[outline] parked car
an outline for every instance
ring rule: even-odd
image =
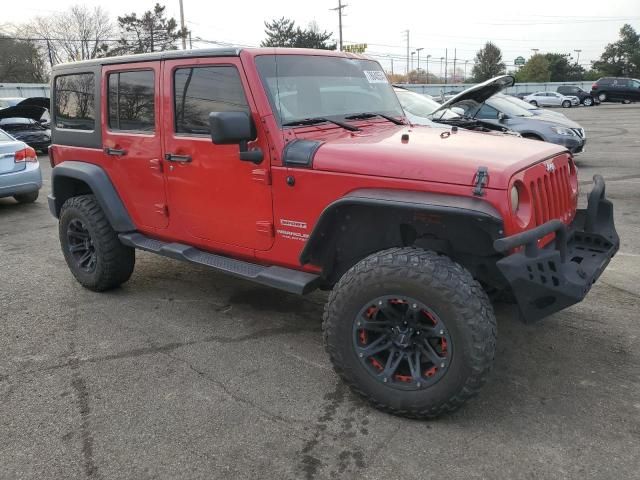
[[[49,114],[48,110],[43,107],[35,106],[15,106],[0,110],[0,127],[17,139],[23,141],[36,150],[46,152],[50,143]],[[46,123],[41,123],[41,120]]]
[[[39,164],[35,150],[2,130],[0,130],[0,198],[13,197],[20,203],[31,203],[36,201],[42,184],[42,178]]]
[[[450,109],[454,111],[461,109],[465,117],[480,121],[485,124],[501,127],[517,132],[525,138],[544,141],[561,145],[574,154],[583,151],[586,141],[586,135],[584,129],[577,123],[564,117],[552,115],[534,115],[529,111],[514,104],[512,100],[494,94],[508,87],[513,81],[513,77],[507,75],[494,78],[470,88],[442,105],[440,109]],[[448,119],[439,117],[439,110],[431,115],[432,120],[442,123],[449,123]]]
[[[441,105],[429,96],[420,94],[394,85],[394,89],[407,118],[412,124],[426,126],[442,128],[448,128],[441,123],[432,121],[432,115],[435,111],[440,109]],[[470,130],[489,132],[494,131],[511,134],[520,135],[503,127],[478,121],[464,116],[462,111],[457,112],[453,110],[448,109],[442,110],[438,116],[440,120],[445,119],[447,124]]]
[[[577,86],[573,85],[562,85],[557,87],[556,92],[562,95],[567,96],[574,96],[578,98],[580,103],[585,106],[591,106],[596,105],[600,103],[599,99],[592,96],[590,92],[586,92],[581,88]]]
[[[611,77],[604,77],[597,80],[592,86],[591,95],[597,98],[602,102],[614,102],[619,101],[626,103],[640,101],[640,80],[631,78]]]
[[[535,106],[560,106],[564,108],[569,108],[573,106],[578,106],[580,102],[577,96],[567,96],[554,92],[544,91],[546,92],[537,92],[523,98],[523,100]]]
[[[322,50],[228,48],[170,51],[122,57],[111,57],[52,67],[53,88],[50,210],[58,220],[61,249],[70,271],[80,284],[93,291],[111,290],[129,280],[135,266],[135,248],[208,267],[230,275],[301,295],[318,288],[331,289],[323,320],[324,343],[336,371],[353,390],[384,411],[413,418],[430,418],[453,411],[478,392],[488,375],[496,350],[496,321],[484,287],[513,294],[525,319],[534,321],[582,300],[620,245],[602,177],[596,175],[586,210],[578,210],[578,177],[574,160],[564,147],[505,135],[482,134],[461,129],[414,128],[409,124],[381,65],[363,56]]]
[[[4,98],[0,98],[0,109],[3,109],[9,107],[15,106],[25,99],[26,98],[18,97],[6,97]]]

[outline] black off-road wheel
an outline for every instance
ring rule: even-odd
[[[39,191],[34,191],[36,192],[31,192],[27,193],[14,195],[14,199],[19,203],[33,203],[37,200],[39,195]]]
[[[62,249],[65,259],[72,273],[79,283],[88,289],[95,291],[105,291],[119,286],[129,279],[134,269],[135,261],[135,250],[122,244],[103,211],[93,195],[83,195],[68,199],[62,207],[59,222],[59,236]]]
[[[496,339],[496,322],[488,297],[478,282],[463,268],[447,257],[416,248],[395,248],[371,255],[358,263],[347,272],[333,289],[325,309],[323,326],[325,346],[335,370],[352,389],[379,409],[397,415],[412,418],[432,418],[457,409],[466,401],[477,394],[487,378],[493,363]]]

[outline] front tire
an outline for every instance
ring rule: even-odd
[[[534,106],[537,107],[538,107],[538,105],[537,101],[533,100],[532,99],[529,103]]]
[[[70,270],[79,283],[88,289],[95,291],[104,291],[117,287],[129,279],[134,269],[135,261],[135,250],[122,244],[109,222],[94,195],[84,195],[69,198],[62,207],[59,222],[59,237],[63,253]]]
[[[496,338],[496,322],[488,297],[478,282],[467,271],[447,257],[416,248],[395,248],[373,254],[352,267],[340,280],[333,290],[325,308],[323,326],[325,346],[335,370],[354,391],[383,411],[411,418],[433,418],[446,412],[452,412],[478,393],[485,382],[493,362]]]
[[[562,107],[565,108],[570,108],[571,106],[571,102],[567,100],[566,100],[562,102]]]
[[[39,191],[34,191],[36,192],[31,192],[27,193],[14,195],[14,199],[19,203],[25,204],[28,203],[33,203],[37,200],[39,195]]]

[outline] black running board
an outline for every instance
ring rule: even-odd
[[[209,253],[184,244],[165,242],[151,238],[139,233],[124,233],[119,235],[120,241],[125,245],[175,259],[206,266],[239,278],[250,280],[254,282],[296,294],[305,294],[315,289],[319,281],[319,276],[311,273],[275,266],[265,266]]]

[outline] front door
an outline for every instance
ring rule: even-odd
[[[168,225],[166,202],[165,183],[162,168],[162,148],[160,130],[160,108],[157,101],[160,83],[160,62],[144,62],[135,64],[105,66],[103,70],[102,93],[102,115],[104,162],[105,168],[122,198],[136,226],[145,232],[151,229],[162,229]]]
[[[171,228],[187,234],[195,240],[216,247],[228,248],[239,247],[261,250],[268,250],[274,241],[270,173],[269,146],[249,91],[240,60],[236,58],[214,59],[196,59],[166,60],[163,69],[163,117],[165,121],[164,151],[171,223]],[[257,126],[257,140],[248,143],[250,148],[260,148],[264,153],[264,159],[259,166],[239,159],[239,145],[217,145],[212,143],[208,122],[209,112],[242,111],[251,114]]]

